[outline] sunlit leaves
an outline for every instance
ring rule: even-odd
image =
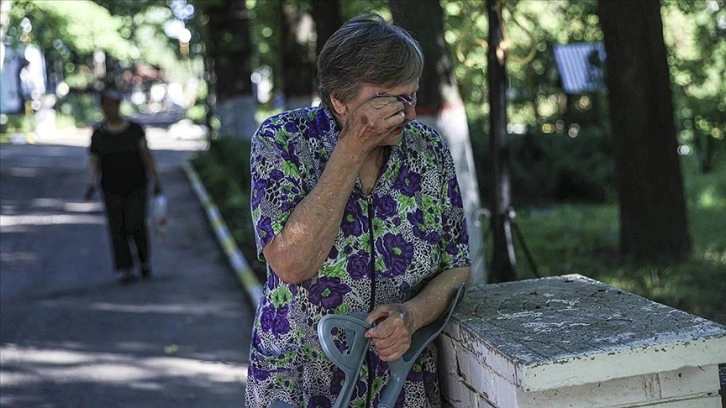
[[[124,22],[120,18],[113,16],[104,8],[90,1],[76,0],[39,0],[32,3],[35,7],[29,8],[31,18],[43,14],[55,23],[55,27],[64,40],[80,53],[90,54],[97,49],[103,49],[109,54],[117,58],[124,60],[138,57],[138,49],[118,33]]]
[[[595,0],[576,1],[564,0],[543,1],[535,0],[503,1],[502,25],[509,44],[508,74],[511,88],[509,111],[510,122],[535,124],[539,116],[531,113],[536,112],[556,114],[556,106],[551,103],[550,95],[562,92],[557,83],[557,76],[552,55],[552,45],[581,41],[599,41],[603,38],[598,23]],[[460,0],[456,1],[442,1],[442,6],[447,13],[445,37],[459,66],[454,70],[467,103],[481,105],[477,107],[468,106],[468,113],[475,118],[487,113],[486,100],[486,61],[488,30],[488,16],[485,2],[480,0]]]
[[[723,40],[724,28],[720,28],[719,20],[726,20],[726,8],[718,2],[709,0],[705,1],[688,2],[673,0],[666,0],[662,9],[665,41],[669,52],[668,58],[669,68],[673,82],[674,104],[682,109],[677,109],[677,122],[682,130],[680,136],[682,142],[691,142],[698,135],[705,135],[719,139],[723,136],[721,130],[726,126],[724,118],[726,114],[726,84],[723,80],[726,70],[726,44]]]

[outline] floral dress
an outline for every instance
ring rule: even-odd
[[[326,314],[367,313],[379,304],[402,303],[413,297],[437,273],[452,268],[469,266],[468,242],[462,201],[449,148],[436,131],[414,120],[405,126],[401,142],[391,148],[391,154],[372,192],[366,196],[358,180],[349,197],[334,245],[316,277],[300,284],[286,284],[268,267],[264,294],[257,309],[251,344],[246,401],[248,408],[267,407],[276,399],[299,407],[331,407],[342,387],[344,375],[323,353],[317,337],[317,323]],[[339,133],[335,120],[325,107],[311,107],[285,112],[267,119],[258,129],[252,140],[251,164],[252,174],[251,209],[259,258],[263,260],[262,250],[283,228],[293,209],[316,185],[334,149]],[[397,407],[437,407],[441,405],[436,366],[437,358],[435,346],[431,345],[421,355],[411,371],[397,402]],[[360,373],[350,406],[356,407],[376,407],[389,376],[387,363],[380,361],[372,345]]]

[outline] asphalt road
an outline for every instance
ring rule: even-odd
[[[111,253],[102,206],[97,196],[91,203],[81,200],[87,181],[87,152],[90,130],[63,132],[27,145],[2,144],[0,153],[0,407],[242,407],[251,324],[254,312],[230,269],[181,166],[203,144],[193,140],[172,140],[165,132],[150,130],[148,139],[160,165],[162,184],[169,200],[169,223],[166,240],[152,233],[153,278],[130,285],[120,285],[112,266]]]

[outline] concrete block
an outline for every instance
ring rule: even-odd
[[[645,375],[615,379],[600,383],[594,383],[542,391],[528,392],[518,389],[517,405],[511,405],[520,408],[562,408],[567,407],[584,408],[628,407],[650,406],[654,404],[668,404],[681,401],[695,401],[717,395],[718,391],[718,384],[714,385],[712,380],[715,367],[711,366],[705,369],[697,368],[691,368],[670,372]]]
[[[660,373],[659,377],[661,394],[663,398],[675,398],[684,395],[715,392],[717,393],[720,388],[717,365],[700,367],[685,367],[681,369],[668,372]]]
[[[444,399],[448,405],[455,407],[465,407],[478,408],[479,406],[477,395],[474,391],[458,378],[454,375],[447,375],[445,380],[442,382],[446,383],[444,394]]]
[[[442,371],[456,379],[456,401],[469,401],[460,385],[465,385],[473,395],[490,405],[509,408],[538,407],[609,407],[650,406],[677,407],[682,403],[689,407],[710,406],[719,389],[718,364],[726,362],[726,327],[609,286],[579,275],[566,276],[471,287],[442,338]]]

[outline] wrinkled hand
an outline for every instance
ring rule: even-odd
[[[84,201],[88,201],[92,199],[96,191],[96,189],[95,185],[91,184],[87,187],[87,188],[86,192],[85,192],[83,197]]]
[[[385,304],[377,307],[369,313],[366,319],[367,323],[371,323],[379,322],[376,326],[366,331],[365,336],[370,339],[379,354],[379,358],[383,361],[394,361],[401,357],[411,346],[411,338],[414,332],[412,318],[407,308],[401,304]]]
[[[349,114],[341,132],[341,140],[345,140],[354,145],[360,152],[367,152],[380,145],[383,140],[397,127],[402,125],[405,121],[404,105],[395,97],[376,97],[366,102]]]

